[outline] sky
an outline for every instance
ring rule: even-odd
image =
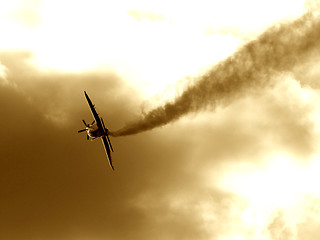
[[[145,239],[168,240],[178,239],[243,240],[286,240],[317,239],[320,233],[320,178],[318,172],[320,165],[320,112],[319,71],[320,46],[317,42],[320,27],[319,0],[281,0],[171,1],[131,0],[108,1],[96,0],[86,1],[14,0],[2,2],[0,10],[0,106],[1,112],[0,151],[0,238],[11,240],[104,240]],[[91,123],[92,116],[84,95],[85,89],[112,133],[114,172],[109,168],[101,140],[87,141],[84,133],[77,133],[83,126],[82,119]]]

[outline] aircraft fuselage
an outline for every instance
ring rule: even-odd
[[[97,125],[93,125],[95,126],[88,127],[86,131],[87,131],[88,136],[93,140],[93,139],[98,138],[102,136],[106,135],[106,132],[105,132],[97,127]]]

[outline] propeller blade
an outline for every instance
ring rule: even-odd
[[[87,126],[87,125],[85,121],[86,120],[82,120],[85,126]]]
[[[113,152],[114,152],[113,148],[111,144],[111,142],[108,136],[108,133],[106,136],[109,143],[110,147],[112,151]]]
[[[95,122],[95,120],[93,120],[93,122],[89,125],[93,125]]]
[[[87,137],[87,140],[89,140],[89,138],[88,133],[86,137]]]
[[[84,131],[86,131],[86,129],[81,129],[83,130],[79,130],[78,133],[80,133]]]

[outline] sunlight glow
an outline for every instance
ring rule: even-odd
[[[230,54],[251,34],[256,34],[275,21],[283,18],[296,16],[302,13],[303,7],[303,1],[266,1],[261,4],[251,0],[239,1],[230,0],[223,2],[207,1],[207,0],[183,2],[177,1],[147,1],[141,0],[129,1],[123,0],[115,2],[98,0],[88,2],[71,0],[67,1],[32,0],[24,2],[17,0],[2,5],[0,12],[2,35],[1,49],[27,49],[34,53],[33,63],[43,69],[52,69],[75,72],[102,68],[114,71],[129,83],[148,97],[160,92],[168,85],[182,79],[188,75],[198,74]],[[245,17],[240,9],[255,9],[255,13],[251,11]]]
[[[238,213],[241,214],[241,223],[244,228],[251,232],[249,235],[243,234],[247,231],[239,230],[235,230],[235,236],[244,236],[248,239],[270,239],[270,234],[274,234],[278,231],[272,230],[273,221],[276,227],[282,226],[284,229],[278,232],[279,236],[286,233],[292,235],[294,240],[297,235],[297,225],[311,218],[315,221],[320,221],[319,215],[313,214],[318,205],[314,201],[320,197],[320,178],[318,171],[320,164],[320,156],[316,155],[306,162],[300,162],[296,159],[282,154],[276,154],[269,158],[264,165],[254,167],[247,165],[232,165],[228,174],[225,174],[220,184],[221,188],[234,193],[241,198],[247,201],[247,205]]]
[[[258,168],[243,170],[240,168],[226,175],[222,183],[224,187],[246,198],[255,204],[259,204],[265,207],[272,207],[289,208],[293,206],[303,197],[310,194],[320,196],[320,177],[314,167],[320,165],[320,160],[313,160],[310,164],[300,163],[285,156],[273,156],[271,163],[261,167],[260,169]]]

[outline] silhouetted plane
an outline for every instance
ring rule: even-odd
[[[113,149],[110,140],[108,136],[109,134],[109,130],[105,127],[103,119],[100,117],[96,111],[95,106],[91,101],[89,97],[85,91],[84,92],[84,93],[89,105],[94,118],[94,120],[91,124],[87,124],[83,119],[83,123],[85,124],[86,128],[78,131],[78,133],[86,131],[87,135],[87,140],[93,140],[97,138],[101,138],[107,155],[109,162],[110,166],[114,171],[114,168],[112,162],[110,148],[113,153]]]

